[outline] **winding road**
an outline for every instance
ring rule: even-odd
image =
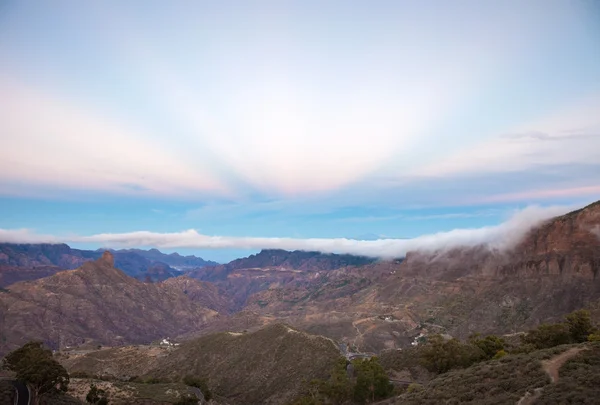
[[[26,384],[20,381],[9,378],[0,377],[1,380],[9,381],[15,389],[16,394],[15,399],[14,405],[31,405],[31,394],[29,389]]]
[[[31,397],[29,389],[25,383],[15,380],[11,381],[16,391],[15,405],[30,405],[31,401]]]
[[[200,404],[204,404],[206,402],[205,399],[205,398],[202,392],[199,388],[190,386],[190,387],[187,388],[196,396],[199,401]]]

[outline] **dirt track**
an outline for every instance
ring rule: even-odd
[[[559,378],[559,370],[564,363],[576,355],[580,352],[587,349],[586,348],[576,347],[568,350],[558,355],[551,358],[552,359],[542,361],[542,366],[544,370],[550,377],[553,383],[557,382]]]

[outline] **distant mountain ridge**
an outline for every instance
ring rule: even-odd
[[[288,251],[280,249],[263,249],[259,253],[243,258],[236,259],[228,263],[212,267],[208,267],[190,272],[190,276],[204,280],[211,281],[222,279],[226,279],[228,274],[236,270],[261,268],[266,269],[294,270],[317,271],[326,271],[351,266],[360,266],[375,262],[377,259],[362,256],[358,256],[347,254],[329,254],[313,251]]]
[[[148,250],[136,249],[129,249],[111,250],[112,252],[117,254],[122,253],[135,253],[151,261],[164,263],[178,270],[183,270],[191,268],[196,268],[208,266],[216,266],[220,264],[213,261],[203,259],[203,258],[192,255],[183,256],[176,252],[169,254],[162,253],[158,249],[152,248]]]
[[[74,269],[86,262],[95,260],[101,257],[103,250],[84,250],[72,248],[66,244],[18,244],[0,243],[0,286],[5,286],[17,281],[30,280],[47,276],[62,270]],[[137,249],[124,249],[122,250],[112,250],[115,260],[116,266],[127,274],[141,280],[156,282],[181,275],[179,269],[195,268],[218,264],[195,256],[182,256],[176,253],[170,254],[164,254],[156,249],[145,250]],[[42,267],[45,271],[40,271]]]
[[[245,258],[241,258],[219,266],[208,266],[190,271],[186,273],[190,277],[215,283],[232,296],[237,309],[241,309],[250,295],[274,287],[289,283],[303,284],[318,277],[323,273],[338,269],[342,269],[361,266],[374,263],[377,259],[346,254],[326,254],[318,252],[296,251],[288,251],[277,249],[264,249],[258,253]]]

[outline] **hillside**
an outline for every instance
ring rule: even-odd
[[[202,280],[214,282],[231,295],[237,308],[241,309],[245,304],[248,297],[255,293],[273,288],[278,288],[287,284],[298,286],[317,278],[322,273],[337,269],[358,267],[376,261],[371,258],[349,255],[325,254],[316,252],[273,250],[263,250],[258,254],[238,259],[226,264],[198,269],[187,272],[190,277]]]
[[[132,376],[139,376],[143,379],[152,377],[162,381],[179,381],[188,374],[207,379],[211,391],[233,404],[287,404],[306,388],[305,382],[315,378],[326,378],[340,354],[335,342],[323,337],[303,333],[283,324],[274,324],[252,333],[237,333],[227,332],[209,335],[183,343],[179,346],[169,350],[157,347],[108,349],[77,356],[61,357],[61,361],[71,373],[81,373],[126,379]]]
[[[105,252],[101,258],[93,262],[86,262],[76,270],[63,271],[49,277],[33,281],[17,283],[0,292],[0,352],[4,352],[31,339],[41,339],[53,348],[78,345],[85,342],[106,345],[114,345],[126,343],[144,343],[163,337],[176,335],[199,329],[218,314],[215,310],[208,309],[189,297],[175,284],[149,284],[133,279],[114,267],[112,254]]]
[[[178,276],[180,277],[170,278],[162,282],[160,286],[166,289],[174,291],[179,291],[186,295],[190,300],[202,306],[213,310],[222,314],[226,314],[233,311],[233,304],[231,299],[226,292],[222,290],[214,284],[194,279],[187,276]]]
[[[583,345],[561,346],[555,348],[536,351],[528,354],[514,354],[499,359],[476,364],[468,368],[455,370],[440,375],[425,384],[413,386],[410,391],[383,403],[390,405],[435,405],[443,403],[488,405],[495,404],[527,404],[534,405],[557,404],[596,404],[600,394],[598,372],[600,368],[600,347],[596,345],[582,344]],[[550,378],[555,373],[558,377]]]
[[[305,382],[315,378],[325,378],[340,355],[337,345],[332,341],[323,337],[300,332],[283,324],[274,324],[252,333],[224,333],[205,336],[185,343],[169,356],[160,359],[155,369],[148,373],[149,376],[174,379],[190,374],[206,378],[210,387],[216,394],[228,398],[232,403],[243,404],[275,404],[288,403],[305,388]]]
[[[374,263],[352,269],[333,270],[300,284],[290,283],[259,291],[247,299],[247,308],[264,315],[274,316],[300,328],[347,342],[361,350],[378,352],[387,348],[405,347],[419,334],[443,332],[464,338],[474,331],[486,333],[515,333],[544,321],[553,321],[574,310],[585,307],[591,309],[596,318],[600,318],[600,282],[597,276],[600,266],[600,238],[597,233],[600,226],[600,202],[553,219],[534,229],[510,251],[500,251],[481,246],[434,252],[409,252],[403,261]]]
[[[56,266],[48,265],[29,267],[22,267],[7,265],[0,265],[0,288],[4,288],[12,284],[22,281],[34,280],[50,276],[58,272],[64,270]]]

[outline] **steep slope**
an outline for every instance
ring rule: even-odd
[[[75,345],[91,341],[103,344],[143,343],[166,336],[173,336],[199,329],[218,313],[213,310],[207,309],[176,288],[141,282],[132,278],[115,268],[113,255],[107,252],[97,261],[84,263],[79,269],[60,272],[50,277],[34,281],[14,284],[0,293],[0,351],[4,352],[30,339],[41,339],[54,348]]]
[[[5,288],[10,285],[22,281],[33,280],[50,276],[62,270],[62,269],[56,266],[49,266],[21,267],[6,265],[0,265],[0,288]]]
[[[543,321],[554,320],[578,308],[594,306],[600,298],[600,281],[597,276],[600,269],[600,239],[594,231],[600,226],[600,203],[594,203],[580,210],[553,219],[530,231],[527,236],[510,251],[501,252],[489,249],[484,246],[431,253],[416,252],[408,255],[393,277],[378,290],[378,300],[399,305],[408,305],[422,319],[430,318],[433,323],[438,323],[461,336],[466,335],[475,330],[510,333]]]
[[[229,293],[233,297],[237,310],[242,307],[249,296],[255,293],[272,288],[277,288],[287,284],[301,285],[318,277],[320,273],[342,268],[360,266],[374,262],[372,258],[348,255],[325,254],[316,252],[273,250],[263,250],[259,253],[245,258],[237,259],[227,264],[211,267],[206,267],[186,272],[190,277],[213,282]]]
[[[178,276],[180,277],[170,278],[162,282],[159,287],[180,292],[186,295],[192,301],[197,303],[202,306],[218,312],[222,314],[226,314],[232,312],[233,308],[233,304],[231,298],[225,292],[215,285],[211,283],[198,280],[185,276]]]
[[[433,252],[409,252],[403,262],[379,262],[356,268],[329,271],[300,285],[290,283],[261,291],[248,298],[246,308],[261,314],[274,316],[300,328],[344,341],[364,351],[379,351],[383,349],[408,346],[418,334],[444,332],[463,338],[473,332],[514,333],[545,321],[553,321],[574,310],[585,307],[592,309],[595,316],[600,317],[600,281],[597,274],[600,269],[600,202],[549,221],[532,230],[509,251],[500,251],[481,246]]]
[[[526,354],[512,354],[499,359],[475,364],[467,368],[454,370],[441,374],[422,385],[413,385],[413,389],[381,403],[391,405],[433,405],[449,403],[456,404],[570,404],[597,404],[600,393],[600,346],[587,344],[562,346],[536,351]],[[558,380],[550,378],[547,366],[566,356],[566,361],[559,365],[557,372],[560,376]]]

